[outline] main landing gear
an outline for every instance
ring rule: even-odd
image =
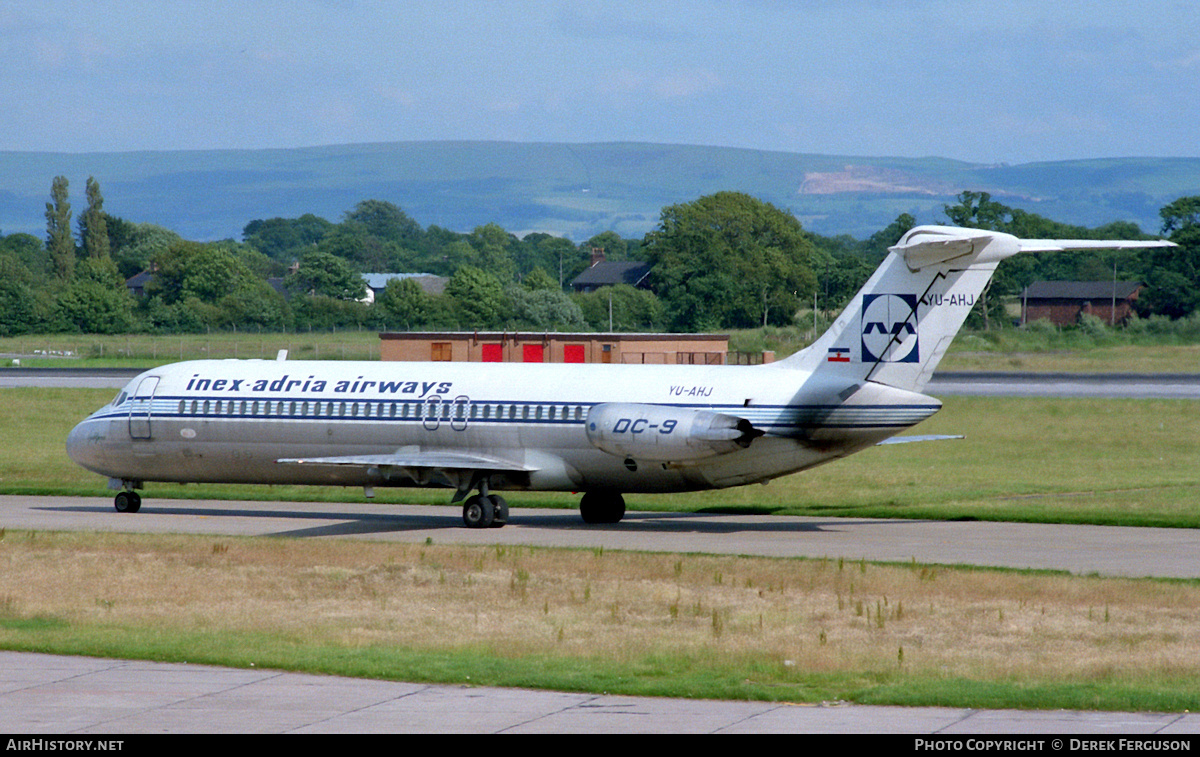
[[[479,486],[480,492],[469,497],[464,501],[463,514],[464,524],[469,528],[496,528],[503,527],[507,522],[509,511],[508,504],[501,496],[488,494],[487,480],[483,478]]]
[[[492,528],[504,526],[507,522],[509,509],[506,501],[501,496],[489,494],[486,479],[479,482],[479,493],[466,498],[463,507],[463,522],[469,528]],[[625,514],[626,508],[623,497],[619,492],[599,491],[584,493],[580,503],[580,514],[585,522],[591,524],[612,524],[620,522]]]
[[[141,497],[136,491],[122,491],[115,496],[114,502],[114,506],[117,512],[122,513],[135,513],[140,510],[141,502]]]
[[[591,524],[606,524],[619,522],[624,516],[626,509],[622,494],[615,492],[595,491],[585,493],[580,502],[580,514],[585,522]]]

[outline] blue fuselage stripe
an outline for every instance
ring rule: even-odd
[[[214,395],[156,396],[148,408],[144,400],[129,398],[122,406],[94,415],[96,419],[170,420],[215,419],[246,421],[301,421],[427,423],[506,424],[567,426],[582,425],[589,410],[600,402],[494,400],[364,399],[298,397],[285,395],[248,399]],[[658,403],[662,406],[721,413],[743,418],[765,431],[779,433],[791,430],[826,428],[903,428],[914,425],[937,411],[940,404],[903,405],[708,405],[681,403]],[[544,417],[535,417],[532,408],[538,408]],[[303,408],[304,412],[295,412],[293,406]],[[487,408],[487,417],[477,410]]]

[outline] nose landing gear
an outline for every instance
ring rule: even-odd
[[[139,511],[141,504],[141,496],[134,490],[143,486],[141,481],[110,478],[108,489],[122,489],[114,498],[114,507],[118,513],[135,513]]]

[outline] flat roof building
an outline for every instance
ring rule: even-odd
[[[388,361],[545,362],[550,363],[681,364],[722,365],[726,363],[728,335],[702,334],[561,333],[552,332],[381,332],[381,360]]]

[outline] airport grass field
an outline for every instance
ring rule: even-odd
[[[265,667],[408,680],[669,696],[995,707],[1183,711],[1200,706],[1200,581],[1078,577],[1052,573],[856,561],[784,559],[303,539],[26,532],[0,529],[0,645],[8,649]],[[963,440],[882,447],[766,485],[697,494],[627,497],[631,509],[771,512],[828,516],[982,519],[1200,528],[1200,405],[1190,401],[948,397],[944,409],[914,432],[965,435]],[[0,458],[0,493],[105,495],[103,478],[78,469],[64,456],[63,441],[72,424],[113,396],[110,390],[5,389],[1,421],[7,442]],[[173,496],[362,501],[362,490],[285,487],[232,487],[150,484],[144,494],[147,509]],[[446,503],[449,491],[379,490],[382,501]],[[511,494],[511,505],[576,507],[573,494]]]

